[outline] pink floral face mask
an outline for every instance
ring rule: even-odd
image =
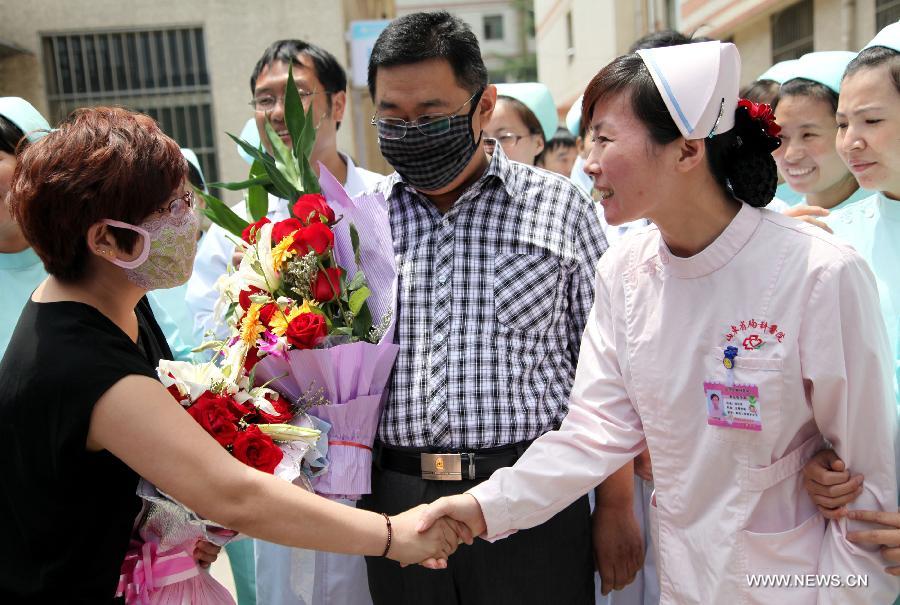
[[[197,233],[200,223],[199,218],[193,209],[193,193],[189,192],[183,196],[172,201],[168,207],[155,212],[145,221],[138,226],[110,219],[101,221],[108,225],[137,232],[142,237],[141,252],[135,259],[128,261],[117,259],[109,259],[112,263],[124,269],[130,281],[145,290],[168,289],[185,283],[191,275],[193,263],[197,248]]]

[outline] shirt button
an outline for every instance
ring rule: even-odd
[[[434,336],[434,339],[435,343],[439,345],[443,343],[444,339],[444,335],[441,333],[439,333]]]
[[[447,273],[443,273],[438,277],[438,282],[442,285],[446,283],[448,278],[448,277]]]
[[[443,218],[441,222],[444,228],[450,228],[450,223],[448,219],[447,218]]]

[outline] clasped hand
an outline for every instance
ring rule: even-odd
[[[399,562],[403,565],[418,564],[431,569],[446,569],[448,557],[455,552],[460,544],[471,545],[475,536],[485,533],[486,526],[480,506],[473,496],[463,494],[439,499],[429,505],[421,505],[391,518],[393,531],[392,543],[388,557]]]

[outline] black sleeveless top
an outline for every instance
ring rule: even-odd
[[[135,308],[139,326],[138,345],[94,307],[76,302],[37,303],[28,300],[0,365],[0,587],[0,603],[113,603],[119,572],[140,505],[136,492],[138,475],[107,451],[88,452],[85,445],[94,404],[111,386],[130,374],[156,378],[155,368],[160,358],[171,359],[171,352],[145,298]]]

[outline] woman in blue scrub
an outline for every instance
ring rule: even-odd
[[[878,191],[869,197],[830,216],[827,221],[836,235],[852,244],[868,261],[876,277],[884,320],[895,357],[895,391],[900,409],[900,390],[896,379],[900,374],[900,21],[882,30],[849,65],[843,77],[841,98],[837,113],[837,150],[862,187]],[[861,544],[881,546],[887,573],[900,576],[900,513],[848,512],[844,507],[861,493],[865,477],[853,474],[852,460],[849,467],[830,450],[824,450],[811,460],[805,470],[807,490],[827,518],[838,518],[847,514],[848,518],[876,523],[871,531],[850,532],[847,538]]]

